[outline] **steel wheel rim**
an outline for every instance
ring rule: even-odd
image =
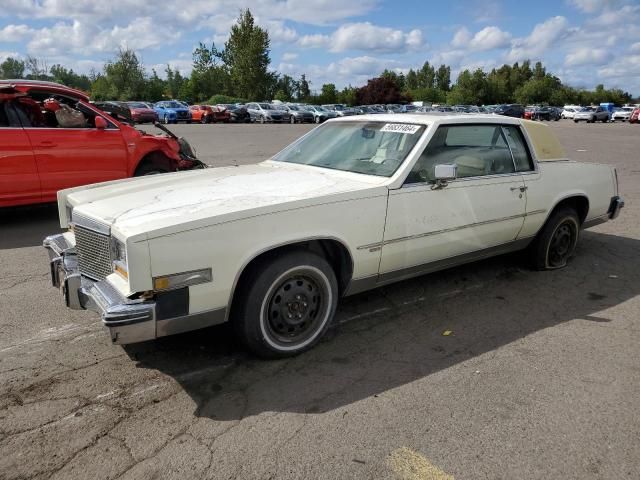
[[[572,252],[576,237],[575,226],[571,221],[565,221],[558,226],[551,237],[547,256],[547,260],[550,267],[559,267],[565,265],[569,256]]]
[[[273,283],[263,301],[261,319],[262,330],[268,343],[281,350],[294,350],[305,346],[313,341],[323,329],[327,321],[330,312],[332,295],[327,277],[319,270],[312,267],[299,267],[291,270],[282,275]]]

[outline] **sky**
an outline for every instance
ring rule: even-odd
[[[640,95],[640,0],[454,0],[447,2],[428,0],[176,0],[169,2],[130,0],[0,0],[0,61],[9,56],[23,58],[30,55],[45,59],[49,65],[60,63],[82,73],[101,69],[105,61],[112,59],[119,47],[133,48],[140,55],[147,70],[156,69],[162,77],[166,63],[186,74],[190,73],[193,49],[201,42],[222,47],[242,8],[249,8],[260,25],[268,30],[271,38],[271,69],[297,77],[304,73],[311,82],[312,90],[320,90],[322,83],[334,83],[339,88],[349,85],[360,86],[386,69],[402,72],[418,68],[426,61],[451,66],[453,80],[462,69],[490,68],[527,59],[542,62],[566,84],[591,89],[600,83]]]

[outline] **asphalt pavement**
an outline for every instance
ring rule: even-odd
[[[137,345],[112,346],[95,313],[66,310],[57,290],[50,286],[47,254],[40,245],[43,237],[57,231],[57,213],[53,206],[0,210],[0,478],[5,479],[407,479],[640,479],[640,231],[640,125],[619,124],[581,124],[565,121],[551,123],[572,159],[616,165],[626,206],[617,220],[582,232],[575,258],[566,269],[550,272],[531,272],[521,254],[503,256],[410,280],[345,299],[339,304],[337,323],[317,348],[296,358],[276,361],[255,360],[235,344],[226,325]],[[170,126],[194,145],[199,156],[213,167],[262,161],[313,127],[306,125],[215,125]]]

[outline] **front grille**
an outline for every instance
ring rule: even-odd
[[[179,118],[186,118],[188,116],[188,112],[182,111],[178,111],[177,114]]]
[[[102,280],[113,271],[112,264],[110,242],[110,236],[76,225],[74,227],[78,265],[80,273],[95,280]]]

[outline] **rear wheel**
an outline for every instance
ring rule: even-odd
[[[261,124],[264,124],[265,122],[265,118],[264,116],[260,116],[260,120],[259,120]]]
[[[268,358],[278,358],[296,355],[313,347],[327,330],[335,313],[338,295],[337,282],[333,269],[323,257],[307,251],[298,250],[256,265],[246,277],[234,303],[233,322],[234,330],[242,342],[256,355]]]
[[[561,268],[566,266],[568,260],[574,252],[578,239],[580,226],[578,216],[575,210],[569,207],[559,209],[552,214],[540,231],[530,248],[533,267],[539,270],[549,270]]]
[[[209,117],[205,115],[203,115],[200,120],[200,123],[203,124],[209,123]]]

